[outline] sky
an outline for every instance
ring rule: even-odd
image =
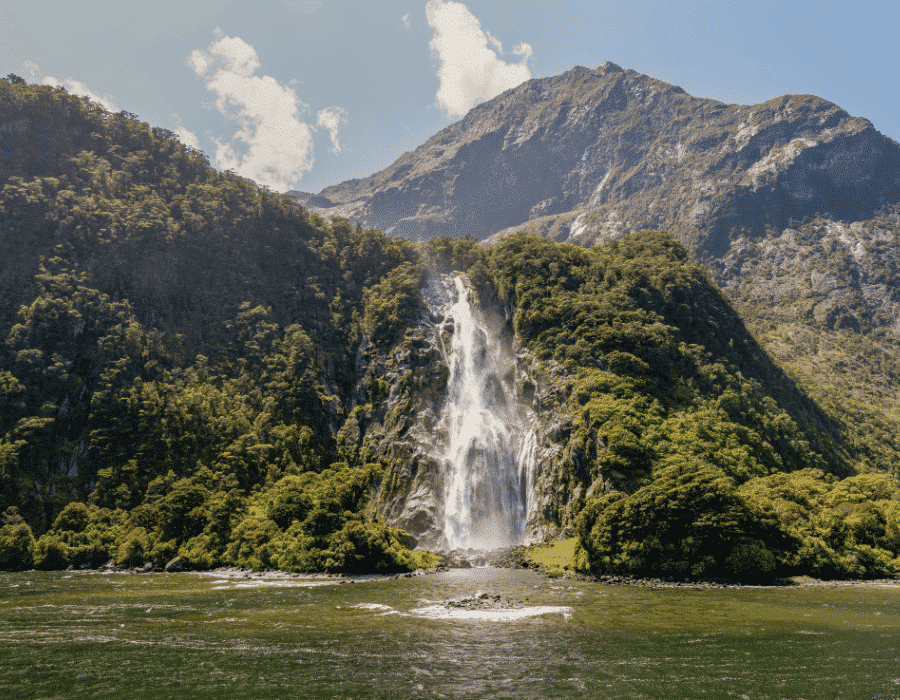
[[[320,192],[324,187],[381,170],[477,105],[528,79],[557,75],[578,65],[595,68],[607,60],[681,87],[690,94],[729,103],[756,104],[788,93],[813,94],[838,104],[852,115],[866,117],[884,134],[900,142],[900,97],[896,40],[900,6],[885,1],[656,0],[626,1],[526,0],[517,1],[383,0],[116,0],[44,1],[0,0],[0,75],[15,74],[32,83],[63,86],[71,93],[87,95],[110,109],[135,113],[144,122],[174,131],[183,142],[203,150],[215,167],[234,171],[278,191]]]

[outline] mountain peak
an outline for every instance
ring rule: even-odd
[[[869,120],[854,118],[835,104],[811,95],[787,95],[753,106],[732,105],[687,94],[683,89],[607,61],[594,70],[579,65],[561,75],[530,80],[480,105],[381,172],[327,188],[320,194],[335,204],[319,211],[355,219],[412,240],[471,234],[481,239],[520,229],[585,245],[644,228],[667,229],[704,259],[725,254],[732,238],[825,213],[842,220],[860,220],[885,203],[900,202],[900,146],[873,129]]]
[[[623,72],[623,69],[618,65],[610,61],[604,61],[596,70],[602,74],[607,74],[613,72]]]

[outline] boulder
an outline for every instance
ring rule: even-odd
[[[166,564],[164,568],[165,572],[173,573],[177,572],[181,572],[185,569],[181,563],[180,557],[175,557]]]

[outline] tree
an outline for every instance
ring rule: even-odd
[[[14,506],[10,506],[4,513],[2,517],[3,524],[0,528],[0,570],[18,570],[32,568],[35,542],[31,529],[18,514],[18,509]]]
[[[589,505],[578,518],[578,530],[592,568],[603,571],[649,575],[703,577],[722,576],[751,580],[771,575],[776,571],[776,556],[787,544],[785,535],[771,521],[752,511],[740,497],[733,482],[716,469],[696,460],[686,460],[682,463],[662,469],[651,483],[629,496],[605,497],[593,508]]]

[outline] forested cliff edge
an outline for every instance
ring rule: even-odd
[[[514,340],[519,397],[537,417],[543,464],[528,533],[537,539],[577,535],[584,570],[755,580],[798,573],[847,579],[900,573],[900,449],[888,425],[867,442],[847,426],[847,398],[834,402],[807,389],[801,372],[784,372],[687,247],[662,231],[642,230],[590,248],[514,232],[487,248],[473,238],[436,238],[417,244],[334,217],[327,220],[291,199],[210,167],[204,155],[127,113],[112,114],[86,99],[12,78],[0,81],[0,513],[0,569],[164,563],[176,557],[186,569],[232,565],[300,571],[387,572],[434,566],[438,557],[415,546],[419,534],[408,496],[430,468],[419,447],[424,414],[442,403],[444,372],[428,342],[428,310],[421,291],[437,274],[463,272],[481,308],[503,319]],[[822,321],[841,332],[865,332],[844,326],[826,311]],[[875,426],[877,416],[858,406],[863,424]]]

